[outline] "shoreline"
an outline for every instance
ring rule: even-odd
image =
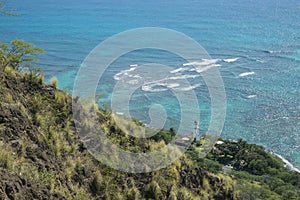
[[[300,169],[299,169],[296,167],[289,161],[285,158],[279,154],[275,153],[271,151],[268,151],[269,153],[277,157],[284,163],[284,167],[290,170],[290,171],[294,171],[300,173]]]

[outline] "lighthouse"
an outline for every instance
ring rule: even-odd
[[[198,134],[198,123],[195,119],[194,124],[194,142],[196,142]]]

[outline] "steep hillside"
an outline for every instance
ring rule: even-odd
[[[55,81],[50,85],[43,84],[43,76],[20,72],[7,67],[4,72],[0,72],[0,199],[118,199],[211,199],[298,199],[300,176],[286,170],[281,162],[255,145],[249,146],[241,141],[238,143],[227,141],[222,145],[217,146],[205,159],[198,159],[196,156],[198,144],[188,150],[187,154],[167,168],[154,172],[142,174],[129,174],[117,171],[105,166],[92,157],[80,141],[74,126],[70,96],[55,87]],[[152,145],[162,145],[167,142],[172,131],[161,131],[158,136],[143,142],[133,137],[128,137],[116,126],[110,117],[110,113],[99,109],[99,122],[103,124],[109,138],[130,150],[132,148],[150,152]],[[269,171],[263,169],[257,170],[255,166],[261,166],[259,162],[260,156],[264,159],[272,159],[271,163],[267,163],[262,167],[270,167]],[[293,182],[283,179],[287,177],[294,177]],[[286,173],[284,177],[278,176],[282,173]],[[271,184],[271,172],[274,179]]]
[[[53,86],[42,84],[42,76],[30,77],[10,69],[6,73],[0,72],[0,138],[1,142],[0,161],[1,172],[0,187],[1,198],[20,199],[30,197],[41,199],[55,198],[80,199],[139,199],[143,198],[150,199],[190,199],[200,196],[218,199],[233,199],[233,180],[228,177],[215,175],[204,170],[191,160],[185,157],[176,163],[165,169],[156,172],[145,174],[125,174],[103,166],[88,153],[80,142],[73,123],[71,105],[71,97],[64,92],[57,89]]]

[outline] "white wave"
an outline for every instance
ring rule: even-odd
[[[127,72],[125,73],[124,74],[124,75],[130,78],[135,78],[139,79],[142,78],[140,75],[136,74],[128,74]]]
[[[152,91],[152,89],[151,85],[143,85],[142,88],[143,91]]]
[[[210,64],[212,65],[207,65],[209,66],[195,68],[195,70],[196,72],[201,73],[211,68],[215,67],[219,67],[222,65],[218,64]]]
[[[169,89],[167,88],[152,88],[156,85],[143,85],[142,88],[143,91],[154,92],[159,92],[166,91]]]
[[[256,95],[248,95],[247,98],[249,99],[256,98],[258,96]]]
[[[184,63],[183,66],[192,66],[196,63],[198,62],[191,62],[189,63]]]
[[[124,73],[119,72],[121,73],[118,73],[114,75],[114,79],[119,81],[120,79],[121,81],[121,77],[120,76]]]
[[[172,80],[187,79],[193,78],[193,79],[201,76],[199,75],[189,75],[185,74],[187,75],[176,76],[170,77],[167,79]]]
[[[124,115],[124,113],[120,112],[116,112],[117,115]]]
[[[133,71],[137,68],[135,67],[131,67],[130,69],[124,71]]]
[[[180,84],[176,83],[172,83],[164,85],[169,88],[176,88],[180,86]]]
[[[114,75],[114,79],[117,80],[121,80],[123,76],[131,77],[134,75],[129,75],[129,73],[134,71],[136,68],[137,67],[131,67],[131,68],[126,70],[122,70],[122,71]]]
[[[130,67],[137,67],[139,65],[137,64],[131,64]]]
[[[118,81],[122,79],[121,77],[123,76],[123,73],[117,73],[119,74],[115,74],[113,78]]]
[[[203,65],[211,65],[216,63],[220,61],[220,59],[202,59],[202,62],[198,64]]]
[[[178,88],[180,91],[189,91],[194,89],[202,85],[200,84],[195,84],[197,85],[193,85],[188,87]]]
[[[136,74],[136,75],[131,76],[134,78],[142,78],[140,75]]]
[[[254,75],[256,73],[254,72],[246,72],[239,74],[239,77],[243,77],[251,75]]]
[[[139,82],[139,80],[135,79],[127,81],[127,83],[133,85],[137,85]]]
[[[201,61],[197,61],[188,63],[184,63],[183,66],[205,66],[214,64],[218,62],[219,61],[221,60],[219,59],[202,59]]]
[[[170,71],[170,73],[173,73],[171,74],[181,72],[188,70],[188,68],[184,68],[180,67],[180,68]]]
[[[181,85],[178,83],[169,83],[155,82],[157,83],[146,84],[142,86],[142,90],[144,91],[159,92],[165,91],[170,89],[177,88]],[[161,88],[154,88],[158,86]]]
[[[288,169],[292,171],[296,171],[296,172],[300,173],[300,170],[297,168],[295,166],[282,156],[278,154],[271,152],[271,153],[281,159],[284,164],[284,166]]]
[[[229,63],[235,62],[240,58],[239,57],[235,58],[223,59],[223,61]]]
[[[280,50],[266,50],[263,52],[271,53],[269,54],[282,53],[286,53],[284,51]]]
[[[265,61],[260,59],[256,59],[256,62],[263,63],[267,62]]]

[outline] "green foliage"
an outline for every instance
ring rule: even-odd
[[[176,135],[176,133],[174,129],[172,128],[168,129],[170,130],[164,130],[164,129],[159,131],[156,135],[155,135],[150,138],[157,142],[159,141],[163,141],[167,144],[173,140]]]
[[[212,173],[221,173],[224,164],[224,173],[228,172],[236,179],[235,190],[237,198],[248,199],[297,199],[296,194],[300,194],[300,174],[296,172],[290,171],[284,167],[281,160],[267,152],[263,147],[248,143],[242,140],[234,141],[223,140],[224,144],[216,144],[212,151],[205,158],[199,159],[199,150],[201,150],[202,144],[202,139],[188,149],[187,154],[190,158],[198,162],[199,166]]]
[[[94,178],[93,178],[91,187],[93,191],[97,194],[101,194],[101,190],[103,189],[102,187],[102,183],[103,179],[101,173],[98,171],[96,171],[95,174]]]
[[[249,182],[246,180],[240,180],[236,186],[236,188],[235,188],[238,194],[239,198],[243,199],[247,199],[252,200],[250,199],[257,200],[283,200],[281,196],[272,191],[266,186],[262,186],[257,182]]]
[[[138,119],[132,118],[132,121],[138,126],[145,127],[145,124],[139,121]]]
[[[32,67],[32,63],[39,61],[36,58],[39,54],[44,52],[44,50],[39,48],[34,47],[33,44],[28,43],[22,40],[16,39],[14,39],[9,45],[4,43],[0,43],[0,68],[3,72],[9,66],[16,70],[25,69],[29,69]]]
[[[195,195],[190,192],[187,188],[183,187],[178,191],[178,199],[183,200],[193,200],[200,199],[199,197],[195,197]]]
[[[156,181],[152,181],[151,183],[147,185],[146,190],[147,192],[145,196],[148,199],[152,199],[159,200],[163,199],[163,194],[159,185]]]
[[[126,192],[126,199],[131,200],[139,200],[141,199],[141,195],[139,190],[135,187],[132,188],[127,191],[129,192]]]
[[[244,141],[240,140],[238,142],[228,141],[224,141],[224,144],[215,145],[215,149],[208,155],[208,158],[215,160],[225,165],[232,165],[235,169],[240,170],[244,170],[256,175],[262,175],[266,174],[275,173],[274,170],[280,170],[284,168],[283,164],[279,158],[275,157],[270,154],[266,152],[264,148],[260,146],[252,144],[248,144]]]
[[[217,173],[222,171],[222,165],[219,163],[215,161],[210,160],[206,158],[203,158],[198,160],[199,161],[199,165],[208,171],[212,172],[213,173]]]
[[[58,86],[58,79],[56,77],[52,77],[50,81],[50,83],[53,87],[57,88]]]
[[[2,167],[8,169],[12,169],[14,164],[14,158],[12,150],[12,148],[3,144],[1,140],[0,143],[0,167]]]
[[[35,84],[40,85],[44,83],[44,76],[41,72],[41,69],[39,68],[30,67],[29,70],[29,72],[26,72],[21,75],[23,75],[23,79],[27,82],[33,84]],[[8,67],[6,70],[7,73],[8,69]]]

